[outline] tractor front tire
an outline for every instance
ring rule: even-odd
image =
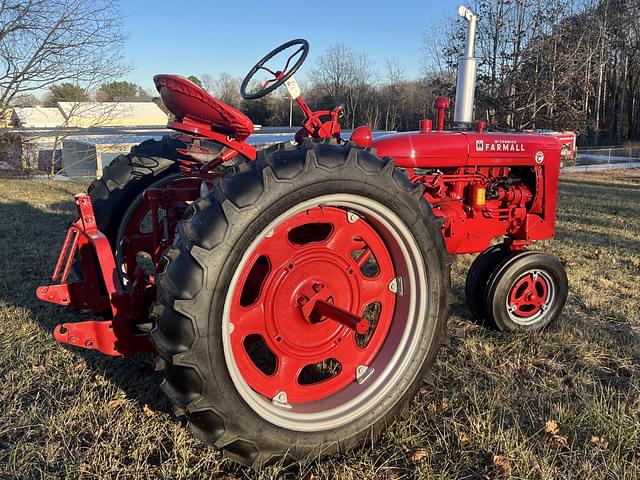
[[[488,281],[484,303],[484,309],[488,322],[503,332],[537,331],[542,329],[560,316],[568,295],[568,279],[563,265],[551,255],[541,252],[525,251],[511,254],[495,267]]]
[[[504,244],[498,244],[490,247],[479,254],[474,260],[467,274],[465,286],[465,299],[474,320],[480,323],[485,323],[484,301],[487,283],[489,278],[496,266],[506,258],[510,253]]]
[[[174,246],[167,251],[158,278],[158,302],[151,312],[156,324],[151,337],[165,367],[163,388],[179,415],[186,415],[192,434],[221,449],[229,458],[254,467],[279,461],[290,463],[312,456],[318,458],[346,451],[376,437],[397,415],[406,410],[431,368],[445,332],[450,284],[449,262],[438,222],[421,192],[389,159],[379,159],[373,152],[346,145],[305,141],[300,147],[284,144],[260,152],[257,160],[244,165],[236,174],[217,179],[211,192],[193,203],[180,221]],[[353,318],[367,318],[369,328],[364,334],[350,323]],[[329,313],[309,308],[323,302]]]

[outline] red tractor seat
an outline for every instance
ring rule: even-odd
[[[253,123],[248,117],[238,110],[220,101],[186,78],[176,75],[161,74],[154,76],[154,82],[164,104],[173,115],[179,120],[188,117],[194,120],[202,122],[233,137],[238,141],[242,141],[251,135],[253,131]]]

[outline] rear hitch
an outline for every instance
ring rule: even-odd
[[[89,310],[98,315],[110,317],[110,319],[96,320],[59,324],[54,329],[53,336],[58,342],[99,351],[109,356],[130,356],[141,350],[151,354],[155,352],[147,334],[137,334],[132,331],[131,302],[123,289],[110,245],[106,237],[97,227],[91,199],[87,194],[79,194],[74,197],[78,212],[78,217],[68,231],[52,276],[52,281],[58,283],[37,288],[36,295],[40,300],[82,310]],[[82,267],[83,279],[68,284],[70,273],[75,257]]]

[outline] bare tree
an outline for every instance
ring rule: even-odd
[[[122,23],[118,0],[2,0],[0,4],[0,112],[6,112],[10,105],[56,84],[69,83],[79,86],[90,96],[103,84],[122,76],[127,70],[123,63],[121,54],[125,36],[121,29]],[[35,139],[31,137],[23,139],[26,143]]]
[[[82,85],[88,92],[114,77],[121,77],[123,70],[121,51],[125,37],[121,30],[121,20],[117,1],[107,0],[5,0],[0,3],[0,108],[4,108],[16,97],[42,90],[53,84],[67,81]]]
[[[241,78],[233,76],[223,71],[215,81],[214,80],[212,91],[214,95],[222,101],[234,107],[239,108],[241,104],[242,100],[240,93]]]
[[[320,89],[330,102],[337,104],[345,104],[345,123],[353,129],[356,125],[356,120],[360,114],[359,110],[368,86],[371,82],[372,72],[372,65],[368,58],[365,54],[355,52],[342,43],[337,43],[329,48],[318,60],[316,66],[312,72],[312,79],[316,86]]]
[[[202,86],[207,92],[212,93],[215,85],[215,81],[212,75],[208,73],[204,73],[200,75],[201,83],[202,81]]]
[[[400,110],[401,106],[400,91],[404,68],[401,66],[398,57],[386,59],[385,63],[386,71],[386,85],[382,93],[386,98],[386,102],[384,126],[384,130],[394,130],[398,128],[400,120]]]

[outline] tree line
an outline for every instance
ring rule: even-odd
[[[616,143],[640,139],[640,2],[635,0],[473,0],[470,6],[479,16],[476,54],[480,59],[476,99],[476,117],[487,121],[491,129],[516,131],[542,128],[577,131],[583,144]],[[43,102],[96,100],[103,101],[147,99],[147,92],[133,83],[120,80],[128,71],[122,59],[125,38],[118,3],[106,0],[8,0],[0,3],[0,110],[36,102],[34,94],[47,91]],[[410,79],[398,59],[390,58],[377,65],[364,53],[337,42],[320,55],[302,79],[303,95],[313,109],[331,109],[341,103],[344,107],[343,127],[352,128],[368,123],[373,129],[416,130],[420,119],[434,117],[433,102],[438,95],[454,97],[457,60],[464,42],[465,22],[453,16],[439,20],[423,32],[422,74]],[[294,107],[290,118],[291,101],[283,90],[257,101],[243,101],[239,95],[240,78],[223,72],[215,76],[206,73],[190,79],[228,103],[247,113],[255,123],[266,125],[300,124],[300,112]]]
[[[470,5],[479,17],[476,51],[479,62],[476,96],[476,118],[487,121],[490,129],[512,131],[543,129],[576,131],[582,145],[612,144],[640,140],[640,2],[632,0],[477,0]],[[329,47],[317,60],[304,84],[303,96],[314,109],[329,109],[340,103],[345,107],[344,128],[351,128],[368,123],[373,129],[416,130],[420,119],[434,117],[433,102],[438,95],[454,98],[457,60],[463,48],[467,22],[454,17],[439,21],[425,31],[423,37],[423,71],[419,78],[406,78],[403,67],[396,59],[387,59],[377,71],[367,54],[356,52],[341,42]],[[289,119],[289,100],[282,92],[255,102],[243,102],[238,94],[240,79],[224,73],[217,78],[203,74],[203,85],[223,100],[249,114],[254,121],[266,125],[286,125]],[[294,107],[294,125],[301,121]]]
[[[495,128],[519,130],[537,128],[577,131],[581,144],[609,144],[640,140],[640,113],[637,108],[640,95],[640,4],[637,0],[491,0],[477,0],[473,6],[480,19],[476,55],[481,58],[476,96],[476,114]],[[463,22],[453,20],[433,30],[426,44],[426,53],[434,74],[445,80],[453,78],[456,57],[461,48]]]

